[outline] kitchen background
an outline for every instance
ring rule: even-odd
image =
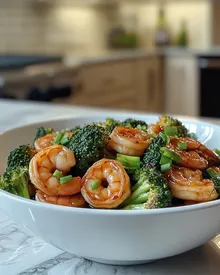
[[[0,97],[15,100],[26,100],[46,102],[50,104],[58,103],[139,111],[188,115],[220,117],[220,107],[218,109],[220,69],[220,34],[218,26],[220,19],[220,1],[216,0],[151,0],[24,0],[0,0]]]

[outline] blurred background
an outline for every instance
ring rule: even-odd
[[[5,98],[17,101],[21,100],[39,102],[55,103],[148,112],[211,117],[220,117],[219,99],[220,79],[220,33],[219,29],[220,13],[220,1],[196,0],[81,0],[0,0],[0,98]]]

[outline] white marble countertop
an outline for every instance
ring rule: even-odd
[[[146,265],[134,266],[114,266],[95,263],[64,252],[46,243],[30,232],[16,224],[2,212],[0,212],[0,275],[29,275],[33,274],[42,275],[70,275],[75,274],[82,275],[86,274],[107,275],[115,274],[120,275],[139,275],[143,274],[150,275],[191,275],[204,274],[215,275],[220,274],[220,235],[211,241],[204,245],[184,254],[154,262]],[[76,116],[91,114],[104,114],[109,115],[109,111],[105,110],[85,108],[74,106],[66,106],[56,105],[50,106],[46,104],[25,103],[21,102],[17,103],[13,102],[0,100],[0,132],[12,127],[32,122],[41,121],[57,117]],[[214,123],[220,124],[220,120],[210,120]]]

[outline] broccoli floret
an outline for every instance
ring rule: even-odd
[[[164,115],[160,117],[158,122],[156,123],[159,125],[163,127],[171,127],[175,126],[177,130],[177,137],[188,137],[189,135],[189,133],[187,129],[182,123],[182,122],[172,117]]]
[[[208,175],[210,177],[214,184],[216,192],[217,192],[219,196],[220,194],[220,174],[216,172],[213,168],[208,168],[206,171],[205,175]]]
[[[77,126],[75,127],[71,129],[70,128],[70,132],[71,132],[75,133],[81,129],[81,127],[79,126]]]
[[[220,195],[220,175],[215,176],[217,177],[212,178],[213,184],[214,182],[215,189],[218,195]]]
[[[6,171],[0,178],[0,189],[4,190],[13,194],[26,198],[30,199],[29,191],[28,186],[29,177],[28,168],[26,167],[23,168],[19,167],[12,170],[6,170]]]
[[[48,134],[49,134],[53,133],[53,129],[51,128],[49,128],[41,127],[37,129],[36,135],[34,141],[38,140],[37,139],[42,137]]]
[[[7,167],[5,172],[0,178],[0,189],[2,189],[16,195],[26,198],[30,198],[29,191],[29,174],[28,169],[29,163],[32,157],[34,156],[35,152],[34,148],[30,145],[22,145],[10,152],[7,162]]]
[[[34,156],[35,152],[34,148],[30,145],[22,145],[12,151],[10,153],[7,160],[7,169],[12,170],[17,168],[18,167],[28,167],[30,161],[33,156]]]
[[[196,134],[194,133],[190,133],[189,132],[188,137],[195,140],[198,140],[198,138]]]
[[[107,141],[108,140],[106,135],[102,128],[94,124],[95,125],[88,125],[82,128],[78,131],[74,133],[70,139],[68,144],[66,144],[66,148],[67,147],[74,152],[76,159],[76,168],[78,168],[84,171],[86,171],[93,163],[97,161],[104,155],[104,151]]]
[[[160,168],[160,161],[162,154],[161,150],[160,149],[165,146],[167,142],[167,138],[168,138],[164,133],[160,133],[157,137],[152,140],[149,146],[146,150],[143,157],[142,164],[150,168],[154,168],[154,167],[159,170]]]
[[[132,193],[130,197],[123,202],[123,209],[150,209],[170,207],[172,204],[172,197],[171,193],[168,188],[168,184],[162,173],[158,171],[154,168],[149,168],[143,167],[137,170],[134,176],[136,183],[132,188]]]
[[[138,128],[138,129],[143,131],[147,131],[148,125],[145,121],[132,119],[133,118],[129,118],[127,119],[122,122],[122,126],[124,127],[131,128]]]
[[[140,162],[140,157],[135,156],[131,156],[120,154],[118,152],[116,159],[116,160],[120,162],[128,173],[128,174],[133,175],[135,173],[136,169],[138,169],[140,168],[141,160]]]
[[[121,122],[118,120],[116,120],[112,118],[107,118],[105,122],[99,122],[95,124],[98,125],[100,127],[102,127],[105,131],[106,135],[110,135],[114,129],[116,127],[117,127],[121,126]]]

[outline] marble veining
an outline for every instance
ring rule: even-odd
[[[60,254],[62,252],[38,238],[34,235],[28,230],[16,224],[9,218],[5,219],[0,219],[0,275],[15,275],[15,269],[17,273],[33,266]]]
[[[215,275],[219,274],[220,264],[219,259],[219,255],[213,248],[211,244],[207,244],[184,254],[143,265],[131,266],[117,266],[100,264],[66,253],[60,255],[20,274],[18,275],[74,275],[138,275],[201,275]]]

